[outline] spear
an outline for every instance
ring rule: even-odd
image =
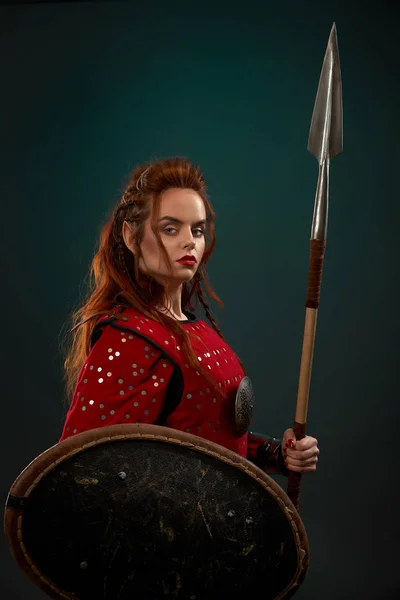
[[[308,151],[318,159],[319,170],[311,232],[309,264],[305,322],[295,418],[293,429],[297,440],[301,440],[306,434],[307,415],[315,337],[327,233],[328,211],[329,174],[330,160],[343,151],[342,106],[342,90],[340,64],[335,22],[331,30],[321,72],[311,123],[308,142]],[[289,471],[287,493],[297,510],[299,505],[301,474],[293,471]]]

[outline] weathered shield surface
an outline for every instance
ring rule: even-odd
[[[243,594],[261,596],[263,600],[290,598],[302,583],[308,567],[309,551],[306,533],[299,515],[284,492],[276,482],[251,463],[232,452],[196,436],[155,425],[118,425],[79,434],[49,449],[34,460],[18,477],[10,490],[5,513],[5,529],[12,554],[30,578],[52,597],[85,600],[200,600],[243,599]]]

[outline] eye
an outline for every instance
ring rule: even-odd
[[[192,230],[193,234],[196,237],[201,237],[205,234],[204,229],[200,228],[196,228]]]
[[[170,226],[163,228],[164,233],[169,234],[169,235],[173,234],[177,232],[177,229],[171,226]]]

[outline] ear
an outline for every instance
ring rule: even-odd
[[[134,255],[137,251],[136,232],[136,227],[130,223],[124,220],[122,227],[122,236],[126,246]]]

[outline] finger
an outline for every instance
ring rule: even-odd
[[[284,451],[284,455],[286,455],[289,457],[296,459],[302,460],[303,458],[306,459],[310,458],[314,456],[318,456],[320,452],[321,451],[317,448],[311,448],[309,449],[300,451],[287,449],[288,450]]]
[[[319,457],[315,456],[307,458],[300,457],[302,458],[298,459],[288,456],[286,456],[285,458],[284,456],[285,463],[290,464],[292,464],[296,466],[309,465],[315,464],[318,462],[318,458]]]
[[[286,464],[288,467],[293,466],[299,467],[306,466],[310,466],[314,465],[318,462],[318,458],[317,457],[313,457],[305,460],[297,460],[289,458],[286,460]]]
[[[302,439],[297,441],[295,446],[296,450],[305,450],[313,447],[317,447],[318,445],[318,440],[315,438],[308,436],[307,436]]]
[[[313,455],[317,455],[320,453],[320,449],[318,447],[314,446],[308,448],[302,449],[298,449],[297,447],[293,450],[288,447],[283,446],[282,448],[282,452],[291,456],[300,458],[302,456],[309,457]]]
[[[284,434],[282,438],[282,442],[283,446],[288,446],[289,442],[291,444],[296,444],[296,440],[295,435],[292,429],[287,429],[284,433]]]
[[[286,429],[283,435],[283,438],[286,442],[287,440],[287,439],[291,438],[295,439],[295,434],[292,428],[287,428],[289,429]]]
[[[289,470],[300,473],[308,473],[315,472],[316,470],[316,465],[314,465],[310,467],[301,467],[293,466],[287,467]]]

